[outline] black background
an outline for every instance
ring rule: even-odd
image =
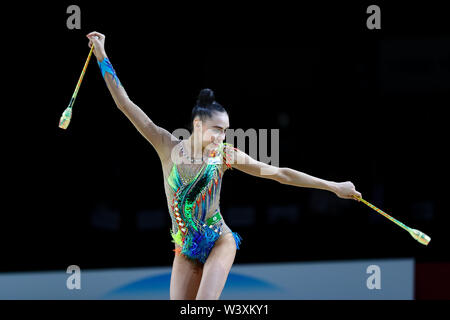
[[[234,263],[409,257],[422,261],[448,261],[447,163],[445,159],[448,97],[450,86],[450,35],[446,10],[436,4],[419,5],[378,3],[381,8],[381,30],[368,30],[366,7],[374,3],[301,5],[223,3],[219,5],[160,5],[125,2],[118,4],[73,2],[17,7],[4,12],[15,16],[4,30],[4,76],[8,81],[2,88],[4,100],[4,168],[3,208],[1,216],[2,258],[1,271],[44,270],[60,269],[72,264],[85,268],[156,266],[171,265],[173,256],[168,213],[166,227],[154,230],[140,230],[136,223],[136,212],[145,209],[167,210],[161,166],[156,152],[115,106],[93,56],[80,89],[68,130],[58,129],[58,122],[70,99],[89,51],[86,34],[95,30],[106,35],[106,51],[129,96],[156,123],[169,131],[188,127],[191,111],[200,89],[207,87],[215,91],[217,100],[229,111],[231,128],[280,129],[280,167],[289,167],[327,180],[353,182],[364,198],[409,226],[423,231],[433,238],[428,247],[422,246],[401,229],[361,203],[340,199],[330,192],[282,185],[270,180],[249,176],[236,170],[227,172],[222,186],[221,207],[229,226],[244,238]],[[119,228],[112,230],[92,225],[92,211],[100,202],[119,212]],[[226,216],[227,209],[234,206],[253,206],[257,211],[255,222],[251,227],[235,227]],[[296,205],[301,214],[295,224],[281,220],[274,224],[269,223],[266,209],[273,205]],[[81,9],[81,30],[68,30],[66,7],[76,3]],[[313,201],[323,201],[330,210],[314,212]],[[289,120],[286,126],[279,120],[284,118]]]

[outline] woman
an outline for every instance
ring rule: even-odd
[[[187,140],[180,140],[156,124],[137,106],[129,99],[108,58],[104,48],[105,36],[97,32],[92,32],[87,35],[90,47],[94,44],[94,52],[107,86],[118,108],[124,113],[137,129],[152,145],[160,158],[164,174],[164,183],[172,225],[171,233],[175,244],[175,250],[170,287],[170,299],[219,299],[235,257],[241,238],[228,227],[220,214],[219,199],[222,177],[226,170],[235,168],[251,175],[275,180],[281,183],[301,187],[314,188],[332,191],[340,198],[353,199],[361,197],[351,182],[337,183],[320,179],[289,168],[279,168],[257,161],[230,144],[224,143],[225,131],[229,126],[229,120],[227,112],[215,99],[213,92],[207,88],[201,91],[196,105],[192,111],[192,134]]]

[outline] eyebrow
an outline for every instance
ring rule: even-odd
[[[230,127],[223,128],[219,126],[214,126],[212,127],[223,129],[227,129]]]

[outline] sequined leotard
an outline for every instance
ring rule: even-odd
[[[232,232],[223,219],[220,212],[220,193],[223,174],[227,169],[231,169],[230,160],[230,153],[233,149],[233,145],[226,143],[220,144],[217,149],[210,153],[206,160],[199,163],[191,163],[185,150],[183,139],[174,148],[172,155],[164,169],[164,183],[169,212],[172,220],[172,228],[170,232],[174,242],[178,245],[175,251],[176,254],[180,254],[196,262],[204,263],[218,238],[231,231],[235,241],[238,250],[242,238],[236,233]]]

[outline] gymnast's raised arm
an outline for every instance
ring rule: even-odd
[[[139,132],[150,142],[157,152],[161,160],[169,158],[171,154],[172,147],[177,140],[171,133],[155,124],[138,106],[131,101],[116,74],[106,54],[104,47],[105,35],[97,32],[92,32],[86,35],[90,40],[88,44],[90,48],[94,43],[94,53],[100,66],[104,80],[117,106],[128,118]]]

